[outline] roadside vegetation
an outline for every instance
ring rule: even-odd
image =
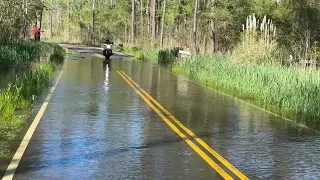
[[[166,49],[160,50],[156,49],[152,49],[148,50],[140,47],[129,47],[125,48],[122,50],[119,48],[118,47],[114,48],[115,51],[122,52],[131,56],[137,60],[144,61],[153,62],[153,63],[170,64],[174,62],[178,57],[179,49],[181,48]]]
[[[15,143],[23,130],[25,130],[27,119],[31,113],[34,104],[41,93],[48,85],[53,76],[54,71],[59,63],[63,61],[65,53],[63,49],[55,44],[29,40],[33,39],[32,32],[32,28],[35,24],[39,27],[42,27],[42,13],[46,10],[44,1],[38,0],[30,0],[26,1],[1,1],[0,6],[1,17],[0,18],[0,70],[19,67],[22,68],[24,73],[18,75],[5,86],[0,89],[0,158],[4,158],[10,156],[13,152]]]
[[[159,50],[158,55],[158,63],[163,64],[171,64],[176,61],[179,55],[179,50],[182,48],[174,48],[172,49],[167,49]]]
[[[244,26],[241,40],[232,53],[209,55],[196,55],[187,59],[175,61],[172,70],[177,73],[181,73],[206,85],[212,86],[235,96],[239,97],[259,106],[285,117],[291,118],[297,122],[316,129],[320,129],[320,113],[319,109],[320,99],[319,95],[320,81],[320,71],[316,68],[315,64],[308,67],[282,58],[287,56],[286,51],[282,51],[276,40],[276,29],[271,20],[264,17],[260,24],[258,20],[253,16],[249,16],[247,20],[247,26]],[[314,54],[310,53],[307,57],[313,58]],[[285,67],[286,63],[292,64]]]
[[[221,55],[199,55],[175,63],[173,67],[173,72],[183,74],[206,85],[211,86],[235,96],[239,97],[257,105],[265,108],[280,115],[294,119],[299,123],[305,124],[316,129],[320,129],[320,113],[319,109],[320,99],[319,95],[320,83],[320,74],[318,70],[314,69],[305,69],[299,66],[290,68],[270,65],[238,65],[233,63],[230,57]]]
[[[138,60],[142,61],[157,62],[157,58],[159,53],[159,50],[155,49],[149,49],[151,50],[144,49],[140,47],[125,47],[123,52],[133,57]]]
[[[34,62],[37,58],[38,56],[42,56],[50,50],[53,46],[52,44],[40,42],[28,41],[21,41],[17,42],[0,42],[0,66],[2,67],[6,66],[23,65],[28,65]]]
[[[52,49],[53,53],[47,60],[40,62],[38,66],[28,66],[29,70],[22,75],[18,77],[5,88],[0,90],[0,157],[6,157],[11,155],[13,146],[15,141],[19,136],[21,131],[25,129],[26,121],[31,112],[38,95],[40,95],[43,89],[45,89],[53,76],[53,73],[59,63],[62,62],[65,54],[64,50],[58,46],[44,43],[26,42],[20,42],[18,43],[6,43],[5,48],[0,45],[1,51],[7,55],[7,58],[1,59],[1,63],[5,65],[18,65],[35,63],[35,57]],[[19,54],[20,50],[25,50],[25,54],[21,55]],[[10,57],[16,54],[18,55],[14,57]]]

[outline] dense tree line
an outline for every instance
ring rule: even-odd
[[[99,43],[104,39],[109,38],[120,43],[133,44],[146,47],[160,47],[163,43],[163,47],[184,47],[194,51],[198,50],[204,52],[220,51],[225,52],[232,51],[241,39],[241,34],[248,15],[255,14],[258,19],[262,19],[265,15],[273,21],[277,28],[277,40],[282,50],[301,58],[317,49],[317,43],[320,38],[320,1],[316,0],[220,0],[18,0],[13,1],[5,0],[0,2],[0,40],[25,38],[25,34],[30,34],[31,25],[35,23],[37,9],[43,7],[43,25],[46,37],[66,41],[74,41],[90,43]]]
[[[1,0],[0,3],[0,41],[14,40],[23,39],[27,38],[30,35],[31,31],[30,29],[32,24],[34,25],[36,22],[36,18],[37,10],[44,8],[43,4],[41,0]]]

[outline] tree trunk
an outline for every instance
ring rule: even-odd
[[[127,42],[128,33],[128,29],[127,31],[128,28],[127,25],[127,21],[126,19],[125,26],[125,38],[124,36],[125,39],[124,40],[127,44],[128,40]]]
[[[215,24],[213,20],[211,22],[211,43],[212,47],[211,48],[211,52],[214,54],[216,51],[216,39],[215,28]]]
[[[37,18],[37,28],[40,28],[41,30],[42,24],[42,14],[43,10],[41,9],[42,10],[37,10],[36,14]]]
[[[27,28],[28,14],[28,0],[24,0],[25,4],[24,5],[24,30],[23,34],[25,41],[27,38],[27,33],[28,35],[27,31],[28,32]]]
[[[53,23],[52,12],[53,4],[53,0],[51,0],[50,9],[50,37],[52,40],[53,36]]]
[[[91,40],[92,44],[96,43],[95,42],[94,40],[95,26],[95,0],[92,0],[92,25]]]
[[[150,26],[151,28],[150,17],[150,8],[151,10],[150,5],[150,0],[147,0],[146,9],[147,18],[146,16],[147,20],[147,24],[148,22],[147,27],[148,36],[150,37],[150,28],[151,30]]]
[[[114,8],[114,1],[112,0],[110,0],[111,7]]]
[[[157,37],[158,37],[160,29],[160,26],[159,21],[161,24],[161,19],[160,18],[156,18],[156,24],[155,37]],[[157,38],[155,38],[155,39],[156,39]]]
[[[28,0],[25,0],[25,22],[24,27],[25,25],[24,34],[25,40],[26,40],[29,33],[26,32],[28,32],[27,28],[28,20]]]
[[[71,14],[70,7],[70,0],[68,0],[68,20],[67,29],[67,33],[68,41],[70,41],[70,12]]]
[[[37,21],[37,25],[36,23],[37,28],[41,29],[42,27],[42,20],[43,6],[42,8],[37,10],[36,13]],[[41,38],[41,37],[41,32],[38,38],[39,42]]]
[[[166,0],[164,0],[163,3],[163,11],[162,18],[161,29],[160,44],[160,49],[164,48],[163,47],[164,32],[165,15],[166,11]]]
[[[154,43],[156,36],[156,8],[157,0],[152,0],[151,9],[151,35],[152,45],[154,45]]]
[[[194,53],[198,53],[197,48],[197,36],[196,38],[197,34],[197,16],[198,4],[198,0],[195,0],[194,15],[192,36],[192,52]]]
[[[211,43],[211,53],[213,54],[217,51],[216,38],[215,25],[215,21],[214,23],[213,17],[210,22],[211,30],[211,37],[210,35]],[[215,13],[215,0],[212,0],[212,5],[211,12],[214,13]]]
[[[140,38],[143,39],[144,39],[144,29],[143,14],[143,0],[140,0]]]
[[[203,42],[202,49],[203,47],[202,52],[207,52],[207,34],[203,33],[203,40],[202,44]]]
[[[131,44],[134,45],[135,37],[135,28],[134,30],[135,26],[135,0],[132,0],[132,12],[131,27]]]

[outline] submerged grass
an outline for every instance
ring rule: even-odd
[[[42,42],[26,41],[22,41],[18,42],[0,42],[0,66],[11,66],[21,64],[29,64],[33,62],[36,58],[37,56],[41,56],[42,54],[46,52],[50,49],[54,47],[54,45],[49,43]]]
[[[151,49],[149,50],[138,47],[133,47],[129,48],[124,48],[124,53],[134,57],[135,59],[143,61],[156,62],[163,64],[170,64],[174,62],[174,60],[178,57],[179,49],[181,48],[166,49],[162,50],[156,49]]]
[[[320,113],[319,109],[320,101],[320,96],[318,95],[320,88],[320,72],[313,69],[306,69],[299,67],[294,67],[290,68],[278,66],[248,65],[237,65],[228,60],[227,56],[219,55],[198,55],[185,60],[181,60],[176,62],[173,67],[173,71],[177,73],[181,73],[199,81],[207,85],[212,85],[231,94],[247,100],[252,103],[284,116],[295,120],[296,122],[304,124],[315,129],[320,129]]]
[[[160,50],[158,53],[158,63],[165,64],[172,64],[177,57],[178,59],[179,54],[179,50],[182,49],[177,47],[172,49],[168,49]]]
[[[0,157],[5,157],[9,156],[12,152],[13,142],[18,137],[20,132],[23,130],[26,123],[26,120],[31,111],[31,109],[34,103],[36,98],[48,84],[58,63],[62,61],[60,58],[64,56],[64,50],[58,46],[55,46],[54,49],[55,54],[51,55],[50,60],[46,62],[41,64],[39,68],[31,69],[22,76],[16,78],[16,81],[8,85],[7,89],[0,90],[0,153]]]
[[[156,62],[158,58],[159,49],[158,51],[157,49],[149,50],[143,49],[139,47],[132,47],[130,48],[124,48],[124,53],[128,54],[128,55],[132,56],[136,59],[138,60],[145,61]]]
[[[56,45],[53,48],[53,53],[50,57],[50,60],[51,62],[60,63],[64,60],[65,53],[64,48],[63,50],[60,46]]]

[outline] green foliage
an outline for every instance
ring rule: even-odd
[[[123,52],[124,50],[124,48],[120,46],[113,46],[113,48],[112,49],[117,52]]]
[[[1,0],[0,5],[0,10],[1,14],[0,19],[0,42],[6,41],[10,41],[22,39],[24,38],[24,32],[25,30],[26,38],[31,37],[31,26],[35,24],[36,10],[42,8],[43,4],[41,0],[28,0],[28,2],[27,6],[23,6],[23,1],[19,1]],[[25,14],[26,10],[24,7],[28,7],[27,14]]]
[[[44,69],[37,70],[26,73],[21,77],[17,79],[14,85],[10,84],[7,89],[0,91],[0,140],[1,147],[5,147],[0,150],[0,156],[10,155],[10,147],[12,143],[9,143],[16,139],[25,124],[25,119],[34,101],[33,97],[40,94],[42,89],[46,86],[49,81],[49,75],[53,76],[52,75],[53,67],[48,68],[46,65]]]
[[[209,38],[211,36],[210,32],[212,29],[210,21],[214,21],[215,40],[217,45],[217,49],[221,51],[225,51],[232,50],[240,39],[241,38],[240,33],[242,28],[242,24],[246,21],[246,18],[249,14],[254,13],[253,2],[250,0],[215,0],[214,4],[210,1],[209,7],[206,5],[199,8],[204,9],[200,13],[201,19],[200,17],[200,21],[202,25],[207,28],[201,28],[206,32],[202,32]]]
[[[252,102],[253,103],[264,107],[272,111],[289,117],[294,116],[296,121],[317,129],[320,129],[320,113],[319,109],[320,99],[318,93],[320,86],[320,74],[316,71],[311,70],[298,67],[288,68],[277,66],[273,66],[249,65],[239,66],[233,63],[224,56],[220,55],[210,56],[202,55],[200,56],[196,56],[186,60],[176,62],[173,69],[176,72],[182,73],[207,85],[213,85],[232,94]]]
[[[276,28],[273,24],[271,19],[269,19],[265,16],[260,24],[258,19],[256,19],[255,15],[250,15],[247,19],[246,25],[243,26],[244,30],[241,41],[236,47],[232,55],[232,59],[237,63],[242,64],[280,64],[281,60],[280,52],[278,46],[277,42],[275,41],[276,33]]]
[[[66,53],[64,49],[57,45],[56,45],[52,48],[54,48],[54,52],[50,57],[50,61],[52,62],[61,63],[64,59],[65,53]]]
[[[315,41],[313,44],[313,45],[309,53],[309,57],[312,59],[319,60],[320,58],[320,49],[318,41]]]
[[[197,37],[198,45],[202,51],[206,52],[211,49],[211,30],[214,30],[216,49],[222,52],[232,51],[238,44],[241,40],[241,28],[246,19],[249,14],[255,13],[259,19],[266,15],[274,20],[274,24],[278,27],[278,37],[277,41],[279,46],[292,54],[297,58],[307,59],[308,52],[312,47],[312,43],[320,40],[320,31],[319,27],[320,17],[320,5],[318,0],[301,0],[297,1],[289,0],[281,0],[281,4],[275,0],[216,0],[212,1],[199,1]],[[3,1],[0,5],[0,12],[2,12],[0,20],[0,41],[17,40],[22,38],[23,30],[26,30],[27,37],[31,37],[31,27],[36,21],[35,11],[45,5],[43,13],[43,38],[49,39],[54,41],[75,42],[89,44],[98,44],[107,37],[120,43],[127,43],[130,39],[131,21],[131,2],[127,0],[110,1],[96,0],[95,9],[94,33],[92,35],[92,0],[57,0],[53,1],[53,6],[51,9],[51,0],[28,0],[28,13],[26,17],[26,27],[23,27],[25,18],[22,1],[13,3],[9,1]],[[190,48],[190,43],[192,28],[194,0],[190,1],[167,1],[166,15],[164,31],[164,46],[168,48],[178,47]],[[135,22],[136,42],[141,46],[149,48],[157,48],[155,47],[150,47],[150,39],[151,35],[150,24],[150,1],[137,0],[136,5]],[[163,0],[157,0],[156,24],[160,24],[161,18],[162,4]],[[52,10],[53,20],[53,39],[50,39],[50,25],[49,20],[50,10]],[[161,26],[156,33],[156,37],[159,38]],[[153,44],[158,45],[159,40],[155,39]]]
[[[124,49],[124,53],[125,53],[136,58],[138,58],[140,56],[141,52],[139,51],[142,51],[142,48],[138,47],[130,47],[132,48],[125,47]]]
[[[175,47],[177,48],[170,49],[160,50],[158,54],[158,62],[164,64],[169,64],[173,63],[176,58],[177,58],[179,54],[179,50],[182,48]]]

